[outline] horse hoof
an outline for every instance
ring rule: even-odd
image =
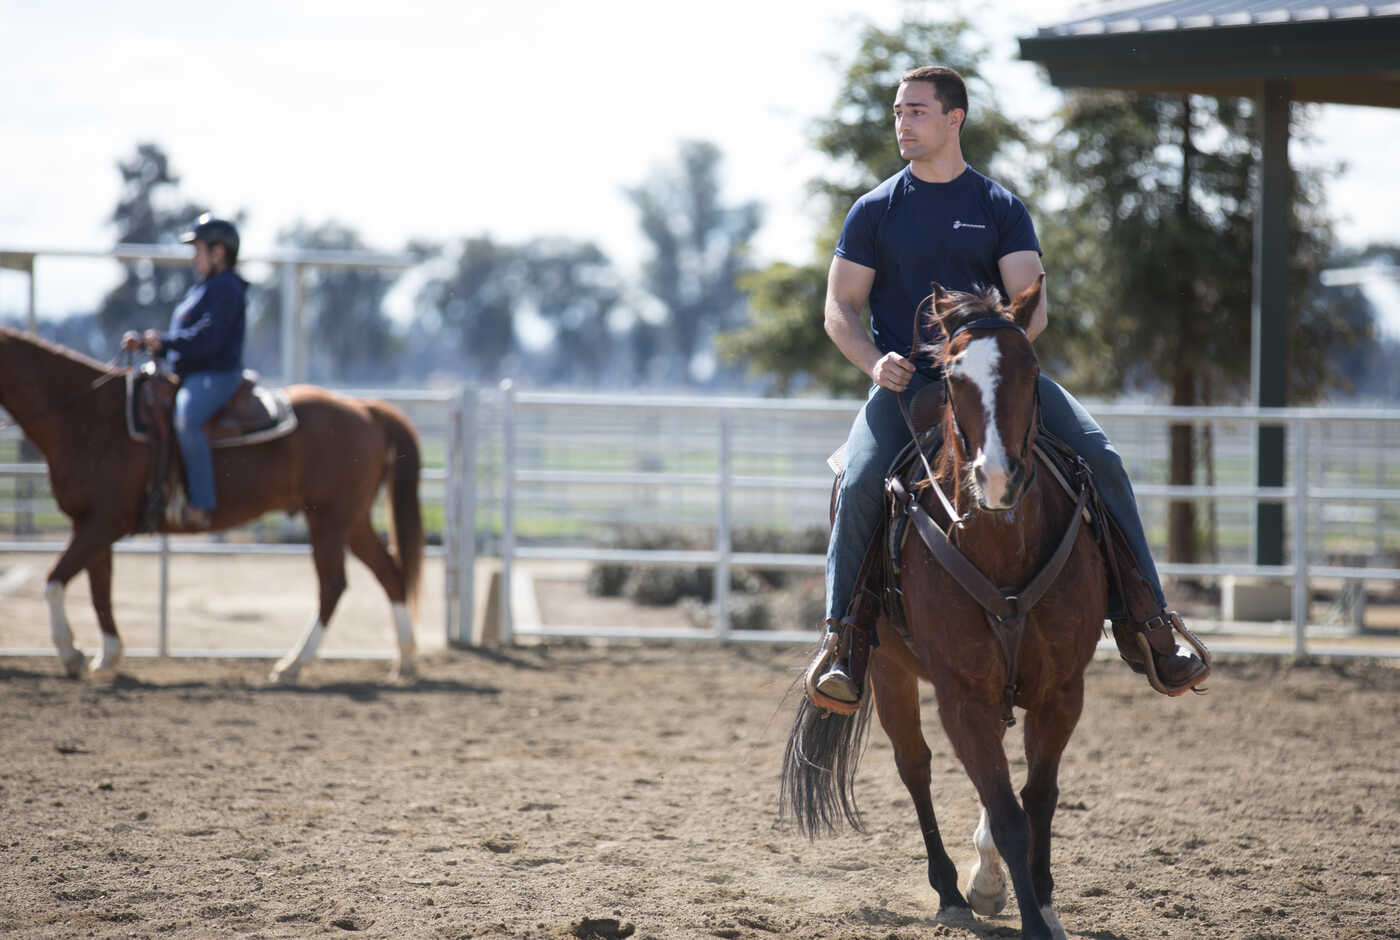
[[[118,672],[115,663],[93,665],[89,672],[89,679],[95,682],[112,682],[116,680],[118,676]]]
[[[277,685],[290,686],[298,684],[300,668],[295,664],[285,665],[279,664],[270,673],[269,680]]]
[[[389,675],[392,682],[411,683],[415,682],[418,677],[418,673],[416,663],[410,660],[397,662]]]
[[[1008,893],[1004,890],[998,894],[983,894],[974,890],[968,890],[967,897],[973,911],[984,917],[990,917],[999,913],[1007,906]]]
[[[1058,918],[1052,907],[1046,906],[1040,909],[1041,914],[1050,929],[1053,940],[1068,940],[1068,935]]]
[[[80,651],[74,650],[66,656],[60,656],[60,663],[67,678],[81,679],[88,671],[88,657]]]
[[[972,910],[968,907],[958,906],[949,906],[940,909],[934,919],[936,923],[954,925],[971,923],[975,921]]]

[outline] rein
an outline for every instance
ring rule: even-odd
[[[26,422],[64,412],[70,408],[89,393],[94,392],[111,380],[123,374],[126,367],[117,365],[122,357],[120,353],[105,364],[105,371],[90,383],[88,387],[79,391],[57,406],[47,408],[19,417],[11,415],[10,420],[0,422],[0,431],[21,425]]]

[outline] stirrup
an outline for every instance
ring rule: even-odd
[[[863,695],[858,688],[858,698],[854,701],[843,701],[820,691],[818,681],[828,670],[829,665],[835,662],[843,645],[848,646],[848,641],[843,642],[842,633],[827,629],[824,635],[817,653],[804,675],[804,687],[808,701],[815,707],[837,714],[846,715],[854,714],[861,706]],[[849,632],[849,626],[842,624],[837,624],[841,632]]]
[[[1184,623],[1176,611],[1168,609],[1144,622],[1135,636],[1138,646],[1144,656],[1145,670],[1149,683],[1155,691],[1171,697],[1178,696],[1192,690],[1211,675],[1211,655],[1204,645]],[[1148,640],[1148,631],[1167,629],[1169,637],[1173,631],[1180,634],[1195,651],[1204,667],[1204,671],[1187,682],[1177,686],[1169,686],[1161,678],[1156,667],[1155,658],[1156,654]]]

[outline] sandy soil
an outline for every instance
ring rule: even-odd
[[[0,820],[0,933],[28,937],[295,937],[355,932],[378,937],[591,937],[854,938],[1015,937],[1015,912],[971,925],[937,924],[917,824],[882,735],[874,730],[857,785],[869,831],[808,843],[775,819],[778,765],[794,700],[786,695],[804,649],[554,645],[484,653],[445,651],[427,657],[417,685],[389,685],[383,662],[322,661],[296,690],[267,686],[262,660],[133,660],[110,687],[62,680],[53,659],[0,659]],[[1056,907],[1072,938],[1400,938],[1400,669],[1358,661],[1297,666],[1276,659],[1223,661],[1207,696],[1167,701],[1112,661],[1092,665],[1087,711],[1065,757],[1056,826]],[[965,880],[978,806],[928,708],[937,813]],[[1008,734],[1009,753],[1019,753],[1019,725]]]

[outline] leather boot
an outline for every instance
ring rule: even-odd
[[[1128,619],[1117,619],[1112,622],[1113,634],[1122,659],[1136,672],[1147,675],[1154,689],[1170,696],[1180,695],[1204,681],[1210,674],[1209,657],[1203,646],[1186,627],[1177,612],[1168,609],[1151,618],[1141,626]],[[1177,644],[1175,636],[1177,631],[1195,647],[1197,652]],[[1140,637],[1144,637],[1152,659],[1150,665],[1144,654]]]
[[[182,529],[190,531],[207,531],[211,525],[211,515],[209,511],[186,504],[182,508],[180,516],[180,525]]]
[[[861,695],[859,687],[852,676],[849,659],[851,627],[833,619],[828,621],[821,643],[805,674],[804,684],[808,700],[817,707],[840,714],[852,714],[858,709]]]

